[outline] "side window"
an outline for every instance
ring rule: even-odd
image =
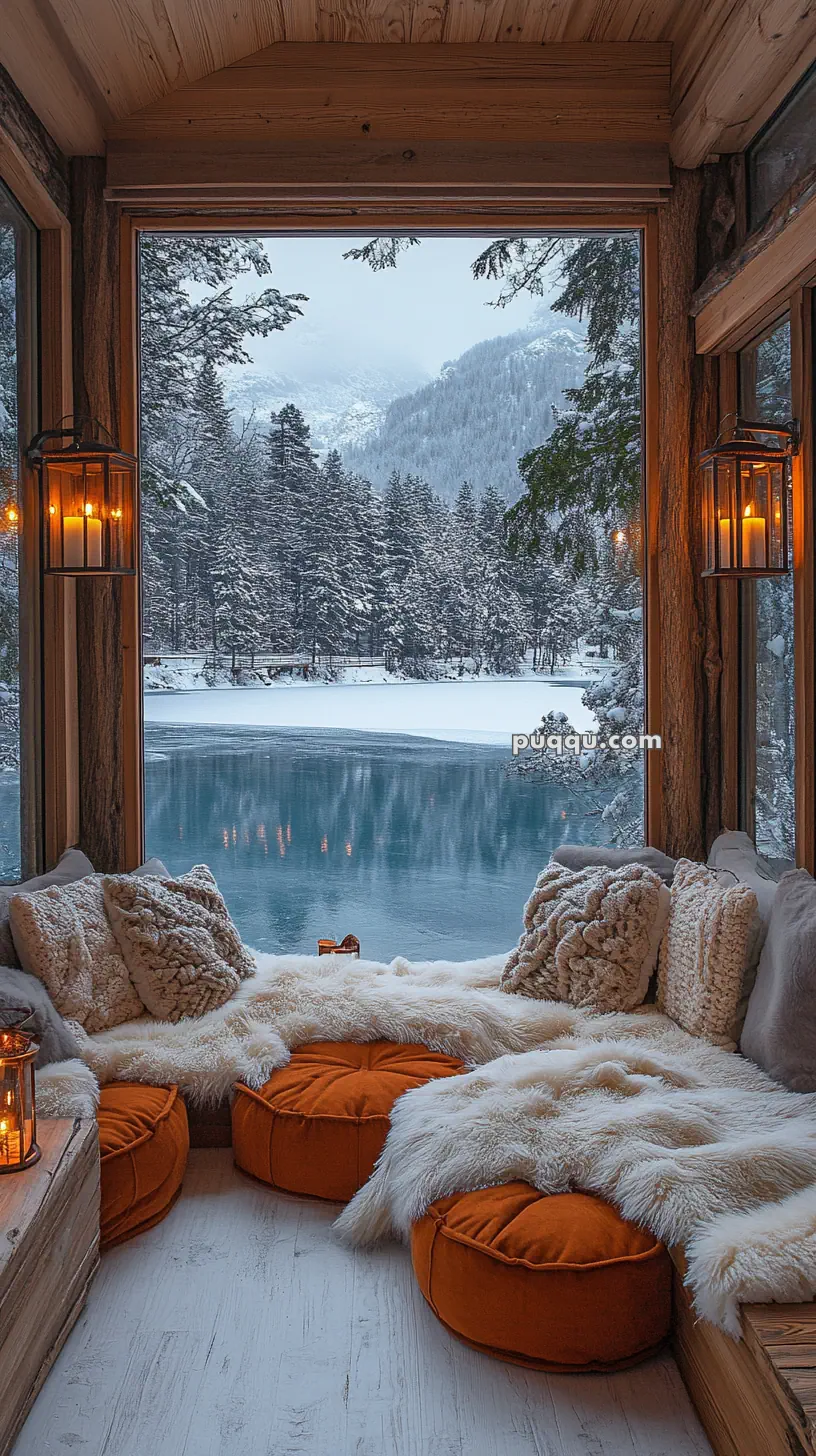
[[[752,834],[761,853],[786,865],[795,863],[795,779],[794,594],[792,570],[786,575],[741,582],[742,669],[741,674],[742,776],[742,825]],[[792,416],[790,324],[786,321],[758,343],[743,351],[740,357],[741,410],[746,417],[781,424]]]
[[[33,684],[21,683],[21,635],[35,628],[20,611],[20,583],[26,572],[23,548],[23,528],[36,532],[37,521],[24,522],[21,495],[21,460],[36,417],[34,294],[36,253],[36,232],[11,198],[0,186],[0,881],[18,881],[32,866],[36,819],[31,766],[25,759],[36,757],[32,734],[24,732],[28,709],[27,695],[35,690]]]

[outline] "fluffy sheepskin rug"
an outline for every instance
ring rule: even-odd
[[[89,1037],[79,1032],[82,1058],[100,1081],[123,1079],[179,1084],[187,1099],[204,1106],[223,1099],[239,1079],[256,1088],[288,1060],[290,1048],[311,1040],[415,1041],[462,1058],[472,1070],[460,1077],[437,1080],[403,1095],[394,1108],[390,1135],[376,1172],[337,1221],[343,1238],[362,1245],[392,1233],[403,1237],[431,1201],[447,1194],[522,1178],[548,1193],[577,1188],[598,1193],[668,1243],[685,1244],[698,1313],[737,1335],[740,1301],[799,1301],[816,1295],[816,1095],[788,1093],[746,1060],[685,1033],[653,1008],[600,1015],[559,1003],[503,994],[497,987],[506,956],[465,963],[394,961],[390,966],[344,958],[258,955],[258,972],[228,1004],[202,1017],[171,1024],[146,1017]]]

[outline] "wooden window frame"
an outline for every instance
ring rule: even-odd
[[[641,246],[642,448],[642,508],[644,524],[644,728],[647,733],[661,736],[659,552],[660,533],[657,424],[658,266],[657,213],[545,213],[539,207],[527,213],[520,207],[510,214],[498,208],[466,213],[453,204],[429,211],[356,213],[351,207],[345,215],[316,208],[307,214],[258,215],[123,213],[120,224],[120,360],[121,368],[120,441],[123,448],[138,454],[138,237],[143,232],[219,232],[268,236],[361,235],[389,234],[494,236],[509,233],[524,235],[609,233],[623,230],[639,234]],[[141,563],[136,578],[123,579],[123,696],[124,838],[128,869],[145,859],[143,668],[141,622]],[[660,752],[650,751],[646,757],[644,780],[644,833],[646,843],[663,848],[662,773]]]
[[[20,485],[23,520],[36,524],[23,532],[20,587],[21,633],[20,656],[21,717],[27,730],[21,747],[21,870],[23,879],[55,863],[64,849],[79,839],[79,809],[75,609],[74,582],[41,578],[38,481],[23,461]],[[70,226],[40,187],[31,184],[26,172],[0,147],[0,180],[36,233],[27,285],[30,296],[28,343],[32,385],[21,416],[22,442],[38,429],[53,426],[71,409]]]
[[[770,305],[763,301],[750,323],[742,325],[738,337],[729,339],[727,351],[720,355],[720,414],[725,415],[739,408],[739,354],[767,337],[786,318],[790,318],[792,410],[802,427],[802,444],[792,469],[794,623],[796,864],[816,874],[816,775],[813,768],[816,751],[816,556],[814,496],[814,342],[813,323],[816,259],[802,282],[775,296]],[[723,639],[724,666],[723,687],[723,824],[738,826],[754,835],[748,788],[754,773],[749,727],[753,725],[750,700],[750,671],[754,653],[746,634],[751,632],[750,583],[720,582],[721,594],[729,602]]]

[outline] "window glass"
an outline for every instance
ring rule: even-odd
[[[642,844],[644,821],[640,246],[637,234],[513,237],[356,238],[142,233],[140,248],[140,342],[146,847],[176,873],[202,861],[210,864],[246,941],[266,951],[314,951],[317,939],[360,938],[364,955],[466,958],[504,949],[517,939],[522,908],[550,852],[560,843]]]
[[[743,583],[743,729],[753,736],[743,756],[745,827],[753,831],[758,848],[768,856],[791,864],[795,859],[794,634],[793,571],[783,577],[763,578]],[[787,321],[756,346],[744,352],[741,362],[743,410],[748,417],[782,424],[792,416],[790,327]]]
[[[816,66],[813,66],[748,149],[747,160],[749,207],[749,227],[756,227],[793,184],[816,164]]]
[[[21,879],[21,794],[19,553],[21,520],[20,483],[21,437],[29,424],[30,331],[27,326],[33,232],[9,196],[0,187],[0,880],[11,881]]]

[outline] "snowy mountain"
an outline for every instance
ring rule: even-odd
[[[388,403],[374,426],[338,445],[346,466],[365,476],[381,490],[393,470],[421,475],[446,501],[453,501],[463,480],[468,479],[479,493],[491,483],[508,502],[517,498],[520,484],[517,469],[518,457],[547,438],[553,427],[552,405],[564,405],[564,389],[582,383],[586,359],[583,337],[573,328],[564,326],[550,315],[545,315],[528,329],[481,342],[444,367],[438,378]]]
[[[227,379],[227,401],[239,421],[248,419],[253,413],[262,424],[267,422],[270,411],[278,412],[286,403],[294,403],[303,414],[311,429],[313,446],[322,456],[332,449],[345,450],[359,445],[382,425],[388,405],[396,398],[416,389],[426,381],[427,375],[416,369],[343,370],[341,366],[328,365],[308,379],[277,375],[248,374],[242,371]]]

